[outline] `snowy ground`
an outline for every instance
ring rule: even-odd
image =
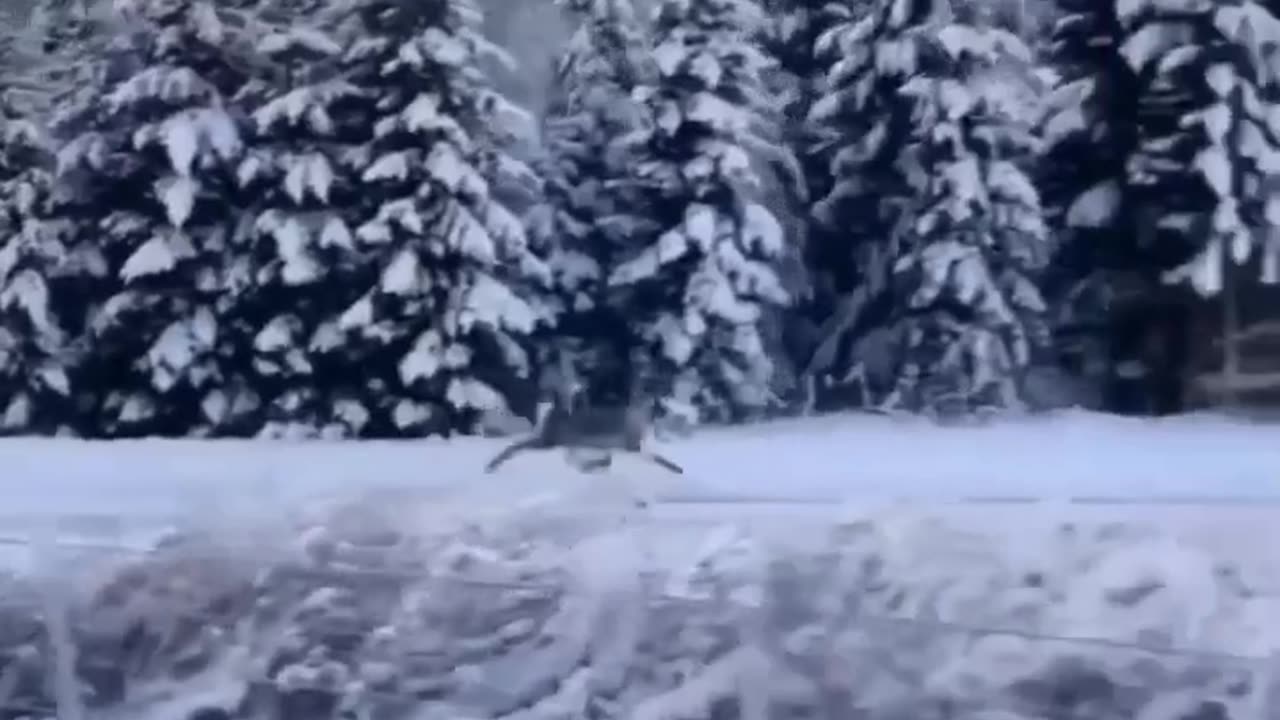
[[[618,461],[619,474],[657,498],[656,521],[679,525],[747,521],[772,525],[836,519],[843,505],[865,506],[900,501],[1014,537],[1028,527],[1072,520],[1141,522],[1177,529],[1179,535],[1234,555],[1249,547],[1280,548],[1280,428],[1206,417],[1145,421],[1071,413],[979,428],[939,428],[923,422],[872,417],[837,417],[770,423],[743,429],[713,430],[663,444],[663,452],[684,466],[688,474],[678,479],[634,460]],[[472,508],[506,507],[549,490],[568,475],[560,453],[530,453],[518,457],[493,476],[480,469],[503,441],[481,440],[358,443],[149,441],[105,443],[36,439],[0,440],[0,545],[38,532],[115,542],[163,527],[197,522],[274,523],[308,501],[373,493],[445,498]],[[8,558],[23,557],[25,549],[11,546]]]
[[[589,539],[565,546],[563,564],[603,566],[606,576],[625,575],[639,562],[673,573],[738,537],[778,558],[788,549],[813,550],[858,518],[873,520],[875,556],[905,588],[913,588],[934,618],[959,632],[1014,632],[1027,589],[1017,584],[1031,572],[1051,579],[1036,599],[1035,644],[1101,640],[1150,650],[1153,631],[1159,647],[1254,659],[1280,652],[1280,469],[1279,428],[1203,417],[1148,422],[1074,414],[982,428],[942,429],[922,423],[863,417],[794,421],[706,433],[664,444],[661,451],[687,469],[682,479],[628,459],[607,477],[570,473],[558,452],[521,455],[492,476],[480,470],[503,441],[479,440],[384,443],[0,441],[0,566],[66,580],[87,566],[66,564],[67,552],[47,555],[49,538],[86,547],[91,567],[100,553],[147,546],[167,528],[207,527],[263,564],[297,536],[293,528],[325,515],[334,501],[372,499],[372,507],[390,508],[416,532],[451,537],[468,524],[543,523]],[[657,501],[643,517],[628,513],[630,494],[641,491]],[[1138,604],[1115,598],[1137,592]],[[918,623],[918,611],[901,618]]]
[[[1075,413],[977,428],[939,428],[921,421],[863,417],[837,417],[768,423],[746,428],[706,431],[693,438],[664,443],[665,451],[688,469],[686,478],[662,491],[672,499],[762,499],[825,502],[872,497],[923,500],[1030,497],[1040,499],[1280,501],[1280,428],[1201,416],[1148,422]],[[166,511],[212,495],[292,498],[357,488],[443,489],[496,483],[480,469],[501,442],[492,440],[337,443],[304,442],[150,441],[102,443],[36,439],[0,440],[0,489],[9,508],[20,513],[75,507],[141,512]],[[506,479],[517,475],[525,483],[564,473],[558,454],[523,454],[502,469]]]

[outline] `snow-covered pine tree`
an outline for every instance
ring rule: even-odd
[[[1066,370],[1100,389],[1111,370],[1108,366],[1108,307],[1115,307],[1111,296],[1117,285],[1114,271],[1143,265],[1131,240],[1137,236],[1132,203],[1128,201],[1127,163],[1136,148],[1140,81],[1121,53],[1123,37],[1114,2],[1082,2],[1078,0],[1057,0],[1061,15],[1050,32],[1047,61],[1057,79],[1045,102],[1039,133],[1045,142],[1036,176],[1048,220],[1058,246],[1046,275],[1045,290],[1052,308],[1056,343]]]
[[[772,204],[789,233],[796,238],[803,279],[797,285],[795,305],[788,319],[784,343],[792,364],[799,369],[808,363],[821,335],[821,326],[831,318],[841,297],[855,282],[843,235],[813,221],[813,204],[831,192],[830,146],[840,138],[827,127],[808,121],[811,110],[824,93],[827,71],[838,58],[838,49],[832,41],[833,31],[848,26],[871,11],[872,0],[766,0],[763,5],[770,17],[762,38],[763,49],[778,65],[765,79],[780,97],[780,130],[793,167],[774,167],[777,187],[768,187],[768,192],[776,198]]]
[[[344,58],[346,80],[370,94],[375,136],[361,174],[362,190],[371,207],[355,229],[357,247],[367,251],[363,294],[337,318],[365,375],[362,404],[371,417],[366,433],[405,434],[469,432],[486,412],[504,412],[532,371],[528,339],[546,312],[531,302],[532,288],[549,283],[549,269],[530,249],[521,221],[499,201],[494,189],[518,176],[529,177],[532,171],[505,151],[513,124],[523,114],[491,87],[479,64],[483,57],[506,59],[505,54],[478,34],[482,14],[471,0],[443,0],[426,4],[409,0],[348,0],[357,38]]]
[[[1275,37],[1275,15],[1254,1],[1211,4],[1183,13],[1180,5],[1158,2],[1088,3],[1060,0],[1063,15],[1054,28],[1051,59],[1061,80],[1051,99],[1044,126],[1048,147],[1040,179],[1053,224],[1063,238],[1063,249],[1054,260],[1051,294],[1072,302],[1054,302],[1076,312],[1068,318],[1085,342],[1088,375],[1100,375],[1108,409],[1135,412],[1169,412],[1182,406],[1187,319],[1185,299],[1165,281],[1188,278],[1202,292],[1215,293],[1227,255],[1248,259],[1267,224],[1263,177],[1271,175],[1276,136],[1262,119],[1271,103],[1269,87],[1275,82],[1262,48]]]
[[[343,79],[338,71],[345,44],[326,25],[329,16],[318,9],[303,16],[287,15],[261,37],[257,52],[269,60],[274,74],[237,98],[252,116],[247,150],[237,175],[242,190],[253,198],[246,238],[234,267],[246,285],[234,304],[227,330],[235,335],[234,350],[246,366],[242,385],[225,390],[211,407],[224,422],[247,423],[246,431],[272,434],[323,431],[329,435],[357,435],[369,420],[358,400],[362,370],[348,363],[336,317],[360,296],[353,224],[363,209],[359,173],[367,162],[373,124],[365,92]]]
[[[1035,118],[1019,77],[1031,56],[1018,36],[976,18],[973,24],[955,21],[922,26],[918,71],[900,90],[915,103],[914,130],[900,162],[914,191],[910,225],[903,227],[894,258],[892,326],[896,382],[884,403],[892,408],[962,415],[978,410],[1015,408],[1021,405],[1021,381],[1037,349],[1047,346],[1045,307],[1036,283],[1051,250],[1039,198],[1025,168],[1039,148],[1031,129]]]
[[[68,332],[53,295],[53,278],[63,258],[58,241],[45,222],[51,179],[51,159],[45,138],[34,121],[19,114],[0,97],[0,399],[0,433],[53,433],[71,421]]]
[[[815,351],[805,371],[821,407],[868,405],[892,385],[892,354],[884,327],[893,306],[890,290],[895,245],[914,193],[899,160],[913,130],[911,102],[899,89],[918,71],[921,37],[920,27],[931,19],[936,4],[917,0],[876,0],[870,13],[830,29],[822,42],[830,45],[832,60],[821,99],[810,109],[809,122],[824,139],[822,153],[828,161],[831,186],[825,196],[815,198],[813,215],[822,243],[810,253],[811,262],[820,262],[833,280],[832,290],[840,299],[822,328]]]
[[[1191,262],[1170,272],[1173,279],[1189,279],[1197,292],[1208,296],[1222,291],[1225,267],[1252,259],[1261,240],[1269,244],[1264,271],[1272,281],[1280,281],[1280,243],[1258,231],[1280,223],[1280,201],[1275,201],[1269,179],[1280,169],[1280,129],[1271,118],[1278,109],[1275,89],[1280,78],[1273,62],[1280,43],[1280,21],[1263,3],[1247,0],[1217,3],[1189,13],[1180,4],[1166,0],[1120,3],[1119,20],[1127,35],[1121,51],[1131,68],[1149,82],[1139,102],[1140,127],[1137,150],[1129,163],[1129,180],[1145,213],[1155,217],[1156,261],[1178,261],[1194,254]]]
[[[610,285],[628,290],[622,309],[643,342],[642,392],[663,400],[668,412],[689,415],[692,419],[729,420],[753,414],[772,404],[773,363],[763,334],[769,313],[790,301],[776,268],[786,249],[786,238],[775,216],[757,200],[759,179],[752,164],[752,151],[761,141],[761,121],[770,101],[760,80],[770,62],[752,41],[764,17],[755,0],[663,0],[655,11],[652,57],[657,70],[656,80],[635,90],[647,113],[645,126],[628,140],[632,179],[642,206],[659,224],[659,230],[639,237],[637,250],[610,273]]]
[[[604,401],[611,395],[625,395],[631,340],[626,322],[608,296],[605,279],[633,235],[652,230],[652,221],[635,213],[620,181],[626,177],[625,154],[617,152],[619,141],[639,127],[640,109],[630,94],[647,68],[647,47],[630,0],[562,0],[561,4],[577,20],[577,28],[558,61],[550,99],[543,123],[543,161],[538,169],[544,178],[543,199],[525,218],[532,244],[547,260],[552,272],[552,304],[558,318],[549,338],[539,340],[539,362],[571,377],[559,378],[573,384],[591,400]]]
[[[61,114],[73,134],[58,151],[58,172],[69,244],[75,248],[78,266],[94,280],[92,304],[85,340],[94,348],[80,368],[82,387],[95,389],[84,421],[87,432],[112,436],[144,434],[174,435],[213,429],[205,409],[223,379],[217,355],[220,313],[235,299],[224,259],[237,219],[235,168],[242,147],[240,121],[227,99],[240,89],[248,72],[235,54],[242,49],[233,36],[238,23],[226,23],[212,4],[187,0],[119,0],[116,7],[132,29],[116,41],[128,48],[117,57],[127,60],[111,70],[120,73],[73,112]]]
[[[1048,248],[1037,195],[1021,169],[1034,146],[1030,132],[1029,52],[1012,33],[995,27],[988,13],[957,13],[946,0],[880,0],[868,16],[829,32],[828,40],[842,51],[829,76],[825,95],[812,109],[810,120],[835,138],[830,151],[833,188],[815,207],[815,217],[829,235],[828,262],[844,266],[851,283],[827,325],[808,369],[827,405],[888,405],[911,410],[938,410],[943,397],[960,393],[959,409],[996,401],[995,390],[1009,403],[1012,378],[1028,361],[1026,341],[1043,333],[1023,322],[1042,311],[1039,295],[1024,274],[1042,265]],[[916,386],[921,372],[946,389]]]
[[[1280,73],[1276,68],[1276,51],[1280,44],[1280,20],[1263,3],[1245,0],[1216,3],[1189,13],[1173,2],[1152,0],[1120,4],[1120,19],[1128,34],[1123,52],[1133,69],[1150,80],[1139,106],[1141,121],[1137,153],[1129,159],[1129,179],[1144,215],[1158,218],[1148,236],[1159,270],[1181,262],[1162,278],[1165,282],[1186,280],[1202,296],[1221,295],[1225,392],[1219,399],[1230,403],[1234,374],[1240,370],[1233,337],[1241,322],[1238,304],[1239,285],[1249,281],[1241,266],[1260,262],[1263,280],[1280,283],[1280,238],[1274,228],[1280,220],[1280,203],[1274,199],[1274,176],[1280,168],[1280,128],[1275,121]],[[1172,321],[1163,353],[1145,352],[1143,369],[1155,378],[1159,395],[1183,399],[1188,345],[1186,312]],[[1167,401],[1157,410],[1179,410],[1182,404]]]
[[[781,76],[785,140],[803,168],[803,187],[795,189],[794,198],[802,217],[808,218],[810,201],[824,198],[831,190],[831,165],[828,155],[829,145],[838,139],[829,128],[808,121],[813,105],[824,95],[828,71],[838,58],[838,49],[832,41],[836,30],[849,26],[867,15],[872,7],[870,0],[770,0],[764,4],[772,19],[765,40],[765,51],[778,62]],[[851,270],[847,263],[827,262],[824,254],[832,245],[814,228],[807,228],[809,237],[805,240],[809,267],[820,312],[829,313],[840,288],[847,291],[853,280],[844,274]]]

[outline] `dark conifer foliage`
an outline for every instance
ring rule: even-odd
[[[58,152],[59,183],[75,190],[64,206],[74,214],[71,239],[95,285],[84,333],[93,350],[78,369],[81,386],[95,388],[83,419],[89,430],[112,435],[179,434],[207,432],[206,404],[223,379],[219,359],[219,316],[235,301],[234,286],[224,264],[227,247],[233,242],[240,210],[234,173],[242,145],[243,113],[230,102],[247,80],[233,24],[210,4],[180,0],[147,0],[120,6],[132,30],[117,40],[131,62],[108,79],[108,85],[63,116],[71,133]]]
[[[790,300],[778,276],[778,263],[785,256],[787,237],[773,213],[760,201],[760,180],[752,164],[752,149],[766,144],[774,129],[769,126],[769,99],[761,79],[772,63],[752,42],[763,22],[761,7],[752,0],[668,0],[657,5],[651,54],[657,77],[635,91],[646,110],[645,124],[627,143],[637,201],[657,227],[637,238],[643,242],[610,273],[609,284],[627,293],[623,313],[645,343],[640,369],[644,391],[658,396],[668,412],[698,419],[725,420],[746,418],[775,404],[773,361],[766,343],[769,315]]]
[[[1193,347],[1190,319],[1242,285],[1280,276],[1280,204],[1270,201],[1280,160],[1274,48],[1280,46],[1280,22],[1267,2],[1240,0],[1187,6],[1170,0],[1032,3],[1012,0],[563,0],[552,7],[556,66],[534,117],[498,91],[548,76],[509,57],[484,24],[479,0],[234,0],[38,0],[26,31],[0,32],[0,80],[7,89],[0,149],[0,424],[5,432],[208,436],[395,437],[482,432],[554,393],[575,403],[618,404],[649,395],[667,418],[729,422],[804,409],[860,409],[959,416],[1075,403],[1144,415],[1182,408]],[[1051,376],[1057,400],[1033,399]]]
[[[629,391],[631,352],[637,341],[619,307],[620,298],[607,285],[608,274],[640,235],[653,229],[624,182],[628,172],[624,143],[629,135],[641,127],[642,109],[631,94],[651,71],[642,23],[629,0],[568,0],[562,4],[577,26],[557,64],[548,107],[542,125],[542,159],[538,168],[544,179],[543,199],[526,217],[530,238],[551,267],[553,291],[550,301],[557,320],[541,343],[541,365],[556,370],[547,383],[566,383],[594,401],[624,400]],[[571,387],[547,388],[566,392]]]
[[[273,72],[242,93],[237,102],[250,110],[249,148],[236,176],[242,191],[253,199],[232,265],[245,280],[229,323],[236,334],[237,364],[245,370],[237,388],[222,401],[228,421],[262,428],[265,433],[307,434],[318,431],[334,436],[359,435],[369,417],[357,403],[362,372],[345,351],[336,317],[360,296],[362,257],[357,249],[353,221],[370,206],[358,175],[368,160],[373,125],[368,92],[347,81],[339,71],[345,47],[330,14],[319,8],[301,19],[290,15],[260,38],[257,50],[270,61]],[[236,408],[243,408],[249,414],[236,418]]]
[[[54,433],[64,429],[73,411],[70,366],[73,361],[72,344],[75,340],[59,302],[59,271],[66,253],[50,219],[50,193],[52,182],[52,158],[48,152],[47,138],[34,118],[23,114],[6,98],[0,98],[0,399],[0,433]]]
[[[533,173],[509,153],[513,125],[524,114],[493,89],[480,64],[483,58],[505,60],[505,54],[479,34],[481,15],[470,0],[443,0],[426,4],[403,0],[350,0],[348,19],[352,40],[342,60],[344,80],[365,93],[373,136],[359,163],[360,194],[369,203],[353,230],[360,262],[355,274],[369,278],[356,300],[336,318],[345,351],[366,372],[359,402],[369,419],[366,432],[380,435],[473,432],[486,413],[510,411],[517,385],[534,380],[529,338],[548,315],[533,289],[550,284],[550,269],[531,249],[521,220],[503,203],[499,189]]]
[[[1050,221],[1062,244],[1047,287],[1062,320],[1061,346],[1080,372],[1100,377],[1109,409],[1133,413],[1172,412],[1181,407],[1186,358],[1189,296],[1177,283],[1206,295],[1219,291],[1226,256],[1242,262],[1256,256],[1257,230],[1268,225],[1262,194],[1276,136],[1260,118],[1270,104],[1271,70],[1260,49],[1278,35],[1276,18],[1254,2],[1210,4],[1185,13],[1182,6],[1155,1],[1132,4],[1061,2],[1048,60],[1060,78],[1049,99],[1044,128],[1047,144],[1041,175]]]

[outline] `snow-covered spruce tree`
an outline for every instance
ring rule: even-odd
[[[181,0],[142,0],[116,4],[133,28],[120,41],[137,64],[114,69],[126,71],[77,108],[67,121],[77,131],[58,151],[58,171],[69,242],[81,256],[77,262],[94,281],[85,339],[93,348],[79,369],[81,388],[92,388],[97,395],[86,397],[85,432],[110,436],[209,432],[214,424],[207,409],[223,379],[218,357],[219,316],[235,296],[224,261],[237,218],[235,168],[242,145],[238,118],[226,101],[244,83],[245,71],[232,53],[239,49],[229,26],[211,4]]]
[[[795,188],[794,200],[803,218],[809,218],[811,201],[826,197],[831,189],[831,165],[828,155],[830,144],[838,139],[828,128],[808,121],[813,105],[824,95],[828,71],[838,58],[839,49],[832,40],[840,28],[849,26],[869,14],[873,4],[870,0],[768,0],[764,5],[772,18],[764,39],[765,51],[778,63],[783,102],[783,138],[802,166],[803,187]],[[807,228],[806,253],[819,311],[829,314],[839,287],[847,290],[852,279],[842,274],[851,268],[825,262],[823,254],[830,246],[815,228]]]
[[[1273,222],[1265,217],[1261,178],[1270,172],[1276,137],[1261,119],[1270,103],[1266,87],[1274,82],[1262,49],[1274,34],[1275,17],[1258,2],[1233,2],[1209,5],[1187,12],[1170,3],[1078,3],[1062,0],[1064,15],[1054,29],[1051,60],[1061,79],[1043,126],[1048,144],[1040,184],[1064,248],[1055,259],[1049,290],[1057,304],[1070,311],[1066,325],[1077,330],[1068,339],[1083,338],[1085,374],[1098,377],[1108,409],[1131,412],[1170,412],[1182,407],[1187,320],[1185,297],[1165,281],[1189,277],[1201,292],[1215,293],[1228,245],[1239,258],[1249,258],[1260,228]]]
[[[354,228],[363,207],[359,174],[367,160],[372,128],[366,93],[342,79],[337,70],[345,46],[323,26],[327,16],[318,11],[305,16],[282,18],[289,23],[264,33],[257,51],[270,61],[274,73],[237,98],[251,115],[251,130],[237,176],[241,189],[253,200],[244,244],[237,246],[236,275],[245,283],[225,324],[235,336],[234,351],[246,371],[242,386],[225,390],[210,408],[250,432],[314,432],[341,435],[359,434],[369,417],[357,401],[364,376],[359,368],[348,363],[336,317],[360,297]]]
[[[824,408],[872,404],[892,383],[892,356],[884,328],[893,305],[890,288],[895,247],[914,192],[899,161],[913,128],[911,99],[899,92],[904,83],[917,73],[924,26],[939,8],[928,0],[876,0],[870,13],[830,29],[824,41],[834,49],[822,98],[810,109],[809,122],[823,139],[822,152],[829,164],[830,190],[813,204],[816,243],[810,250],[810,263],[821,264],[839,301],[821,328],[818,345],[804,372],[815,386],[816,402]]]
[[[826,327],[808,370],[827,405],[887,405],[908,410],[938,410],[945,396],[961,400],[956,410],[994,402],[997,388],[1007,404],[1012,376],[1028,362],[1027,337],[1042,335],[1022,322],[1039,311],[1039,295],[1022,274],[1043,265],[1047,244],[1037,196],[1020,169],[1031,151],[1029,94],[1023,84],[1028,52],[1011,33],[990,26],[959,22],[949,3],[932,0],[882,0],[871,15],[830,33],[844,57],[832,68],[824,98],[814,106],[810,119],[835,137],[831,153],[833,188],[815,207],[815,217],[829,232],[828,262],[845,266],[846,277],[855,278]],[[927,374],[930,387],[916,385],[921,373]]]
[[[796,243],[796,258],[802,273],[788,285],[794,287],[795,305],[788,317],[783,341],[792,366],[802,373],[822,335],[821,326],[831,318],[841,298],[855,281],[849,262],[841,262],[841,234],[813,221],[813,204],[831,191],[830,146],[840,138],[830,128],[808,121],[813,105],[824,95],[827,71],[838,58],[839,49],[832,41],[835,32],[871,12],[872,0],[767,0],[762,4],[769,15],[761,40],[764,52],[777,62],[777,68],[766,76],[766,82],[779,97],[780,140],[787,151],[789,166],[774,165],[766,192],[774,198],[770,204]],[[814,400],[809,386],[807,404]],[[837,257],[827,256],[834,249]]]
[[[1273,228],[1280,219],[1280,203],[1273,198],[1274,175],[1280,167],[1280,130],[1274,121],[1280,72],[1275,69],[1275,52],[1280,40],[1280,20],[1262,2],[1240,0],[1214,4],[1192,13],[1170,2],[1121,3],[1120,21],[1129,34],[1124,47],[1126,58],[1139,75],[1151,79],[1139,105],[1141,121],[1137,152],[1129,159],[1129,179],[1144,216],[1159,218],[1145,235],[1159,269],[1173,268],[1160,279],[1168,282],[1187,280],[1200,296],[1221,295],[1222,330],[1233,335],[1239,330],[1238,291],[1260,259],[1263,280],[1280,282],[1280,241]],[[1187,333],[1188,302],[1177,304],[1159,351],[1143,353],[1139,369],[1152,376],[1157,398],[1169,398],[1154,409],[1167,412],[1181,409],[1191,340]],[[1240,370],[1234,341],[1223,343],[1222,372],[1228,376]],[[1221,400],[1231,402],[1229,386]]]
[[[6,105],[0,106],[0,399],[0,433],[52,433],[70,421],[69,334],[54,297],[54,277],[63,258],[57,236],[49,231],[47,220],[52,159],[36,122],[22,116]]]
[[[354,227],[357,245],[364,253],[362,296],[338,316],[349,350],[364,372],[361,404],[371,417],[364,434],[405,434],[470,432],[486,411],[503,412],[532,371],[527,339],[547,313],[529,300],[550,280],[547,266],[531,252],[521,221],[498,200],[494,189],[532,171],[503,150],[511,139],[509,123],[521,113],[490,86],[479,64],[483,56],[506,57],[479,35],[480,12],[470,0],[439,0],[428,4],[406,0],[349,0],[356,40],[344,57],[344,78],[367,93],[374,116],[374,137],[361,170],[359,191],[370,205]]]
[[[1140,81],[1121,53],[1123,37],[1114,2],[1058,1],[1062,14],[1050,34],[1046,59],[1057,79],[1047,98],[1038,132],[1045,141],[1037,171],[1037,183],[1058,248],[1047,271],[1044,286],[1052,312],[1056,342],[1065,370],[1099,389],[1113,369],[1108,369],[1108,307],[1116,307],[1110,295],[1117,289],[1116,270],[1141,268],[1143,263],[1132,240],[1137,236],[1125,165],[1136,148]]]
[[[786,239],[774,215],[756,199],[759,183],[750,152],[759,143],[762,115],[770,100],[760,80],[770,61],[750,42],[763,18],[755,0],[665,0],[656,9],[652,56],[657,72],[656,80],[635,90],[647,114],[645,126],[627,140],[633,184],[641,206],[658,222],[659,230],[638,237],[638,250],[610,272],[610,285],[628,290],[620,306],[644,344],[643,391],[662,399],[668,412],[711,420],[739,419],[771,405],[773,365],[763,335],[769,313],[790,301],[778,276],[777,264],[784,254]]]
[[[914,130],[900,163],[907,171],[914,193],[910,225],[903,227],[894,258],[892,327],[896,384],[883,403],[892,408],[960,415],[983,409],[1006,409],[1021,405],[1021,380],[1037,349],[1047,345],[1044,304],[1036,283],[1051,250],[1038,195],[1024,168],[1038,148],[1026,99],[1019,95],[1017,61],[1027,61],[1030,53],[1016,35],[990,25],[950,23],[928,29],[929,44],[922,45],[918,72],[900,91],[914,101]]]
[[[600,400],[626,392],[628,354],[632,344],[627,325],[608,296],[605,279],[634,234],[652,230],[651,221],[635,213],[621,183],[626,175],[625,154],[618,152],[619,140],[639,127],[640,109],[630,94],[647,68],[647,48],[629,0],[563,0],[562,6],[576,18],[578,26],[557,63],[555,79],[543,124],[543,160],[538,168],[544,180],[542,201],[525,218],[531,244],[546,258],[552,273],[552,305],[557,319],[547,338],[538,340],[540,362],[568,376],[589,399]]]
[[[1137,35],[1132,22],[1121,20],[1119,3],[1058,3],[1064,14],[1054,27],[1049,59],[1060,80],[1050,96],[1042,128],[1047,144],[1039,179],[1051,224],[1061,243],[1044,284],[1055,312],[1055,327],[1066,365],[1101,396],[1101,405],[1112,411],[1145,413],[1175,411],[1181,404],[1180,376],[1187,321],[1184,298],[1161,280],[1163,272],[1186,261],[1191,252],[1175,231],[1153,231],[1163,214],[1158,195],[1141,191],[1133,172],[1141,137],[1152,130],[1164,137],[1189,108],[1150,102],[1157,64],[1142,56],[1171,49],[1164,42],[1185,32],[1189,26],[1165,25]],[[1167,220],[1185,223],[1189,206],[1175,211]],[[1177,162],[1161,171],[1166,180],[1178,175]],[[1185,153],[1185,141],[1169,146]],[[1195,39],[1183,48],[1190,51],[1201,40]],[[1166,100],[1182,93],[1176,86]],[[1163,347],[1159,353],[1148,352],[1149,347]]]
[[[1274,88],[1280,79],[1273,57],[1280,40],[1280,21],[1263,3],[1246,0],[1216,3],[1190,13],[1177,3],[1161,0],[1121,4],[1119,20],[1127,35],[1122,52],[1133,70],[1149,81],[1137,107],[1140,119],[1137,150],[1128,163],[1129,180],[1146,215],[1158,218],[1154,228],[1155,260],[1175,263],[1194,254],[1191,262],[1173,270],[1171,278],[1188,278],[1197,292],[1208,296],[1222,291],[1225,265],[1247,262],[1264,236],[1256,231],[1280,222],[1280,203],[1273,200],[1268,178],[1280,168],[1280,131],[1269,117],[1277,111]],[[1280,280],[1280,243],[1268,253],[1267,271],[1273,280]]]

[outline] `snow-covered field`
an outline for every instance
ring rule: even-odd
[[[734,576],[742,565],[716,565],[744,548],[803,568],[819,562],[824,546],[874,565],[878,579],[858,623],[858,643],[869,642],[867,624],[881,620],[955,629],[948,634],[1000,630],[1037,643],[1098,640],[1126,646],[1107,653],[1162,652],[1243,658],[1249,673],[1280,645],[1280,428],[1209,418],[1142,421],[1069,414],[1013,424],[943,429],[918,422],[865,417],[823,418],[709,432],[663,444],[663,452],[687,469],[677,479],[635,461],[621,460],[612,476],[580,476],[568,471],[559,453],[526,453],[492,476],[480,470],[502,440],[385,443],[161,442],[88,443],[58,440],[0,441],[0,558],[23,574],[48,577],[64,571],[48,565],[50,538],[93,546],[144,546],[167,528],[202,528],[261,565],[315,541],[315,525],[346,500],[394,516],[399,531],[423,537],[533,531],[517,545],[560,546],[564,534],[580,536],[542,561],[594,578],[583,582],[609,595],[633,572],[661,572],[668,586],[699,567]],[[955,663],[1014,663],[1008,677],[1049,673],[1021,650],[985,644],[957,652],[951,640],[925,655],[952,658],[927,675],[947,697],[976,697],[973,683],[1005,698],[1021,693],[965,675]],[[1253,683],[1249,693],[1233,692],[1229,716],[1255,720],[1261,691]],[[646,515],[626,512],[628,492],[643,492],[657,500]],[[466,550],[467,557],[495,558],[493,550]],[[826,584],[846,577],[838,573],[810,583]],[[1078,651],[1051,656],[1080,660]]]
[[[192,523],[271,524],[313,500],[355,498],[372,493],[448,503],[475,509],[513,507],[523,500],[561,491],[565,483],[630,484],[658,500],[654,515],[665,522],[708,524],[752,517],[755,523],[823,522],[838,519],[843,509],[905,503],[963,523],[1016,535],[1029,526],[1046,526],[1064,520],[1149,522],[1216,545],[1280,548],[1280,427],[1211,417],[1190,417],[1153,421],[1068,413],[1019,422],[969,428],[939,428],[923,421],[847,416],[767,423],[742,429],[713,430],[663,443],[663,450],[687,469],[678,479],[624,456],[615,475],[573,481],[560,452],[522,454],[493,476],[482,473],[482,465],[505,441],[480,439],[334,443],[314,442],[167,441],[89,442],[47,439],[0,439],[0,539],[18,539],[34,532],[106,540]]]
[[[928,501],[1012,497],[1045,499],[1092,498],[1141,500],[1280,501],[1280,428],[1211,417],[1191,417],[1152,421],[1069,413],[972,428],[939,428],[923,421],[854,416],[773,422],[745,428],[705,431],[690,439],[675,439],[663,445],[688,471],[685,479],[662,490],[671,499],[764,499],[819,502],[888,497]],[[293,498],[373,488],[433,490],[509,482],[517,477],[524,486],[562,475],[565,469],[557,454],[524,454],[507,466],[497,480],[482,473],[481,466],[501,444],[496,440],[325,443],[321,442],[137,441],[105,443],[36,439],[0,440],[0,487],[9,508],[21,513],[79,507],[137,512],[188,505],[193,497]]]
[[[1016,535],[1029,525],[1047,526],[1064,519],[1153,523],[1215,544],[1280,547],[1280,427],[1211,417],[1190,417],[1153,421],[1068,413],[1020,422],[968,428],[940,428],[923,421],[844,416],[768,423],[746,428],[710,431],[662,443],[663,451],[687,469],[680,479],[624,455],[614,476],[597,476],[586,482],[610,485],[623,481],[657,499],[656,518],[670,522],[707,524],[752,516],[756,523],[824,522],[839,518],[842,508],[904,503],[965,523]],[[464,505],[474,509],[510,507],[574,482],[559,452],[521,454],[495,475],[483,474],[482,465],[506,441],[479,439],[332,443],[318,442],[164,441],[88,442],[48,439],[0,439],[0,541],[36,532],[105,540],[211,520],[243,524],[273,523],[313,500],[354,498],[373,493]]]
[[[619,473],[666,503],[699,506],[671,512],[732,513],[728,505],[816,505],[791,511],[826,513],[838,505],[899,500],[934,506],[961,503],[1121,504],[1070,512],[1150,518],[1165,514],[1237,518],[1270,517],[1273,502],[1280,513],[1280,428],[1204,416],[1152,421],[1069,413],[1025,421],[972,428],[939,428],[922,421],[864,417],[836,417],[768,423],[741,429],[715,430],[663,443],[664,451],[687,469],[679,480],[632,459],[618,461]],[[511,504],[514,498],[540,494],[563,480],[568,472],[560,453],[529,453],[517,457],[494,476],[480,468],[504,441],[479,439],[332,443],[317,442],[163,441],[88,442],[48,439],[0,439],[0,529],[56,523],[76,532],[111,532],[117,518],[129,528],[220,514],[251,521],[285,513],[302,501],[380,492],[466,497],[483,504]],[[973,515],[973,508],[948,507],[944,512]],[[1025,518],[1028,510],[1020,507],[1010,513]],[[1178,505],[1155,511],[1150,505]]]

